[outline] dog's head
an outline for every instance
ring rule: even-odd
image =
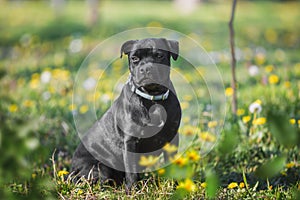
[[[155,95],[167,91],[170,81],[170,60],[171,56],[175,61],[178,58],[179,48],[178,42],[173,40],[169,40],[162,38],[149,38],[141,40],[131,40],[124,43],[121,48],[121,58],[124,52],[124,54],[128,55],[129,64],[129,68],[134,84],[140,89],[147,93]]]

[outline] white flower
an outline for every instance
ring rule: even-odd
[[[256,101],[251,104],[250,103],[249,110],[252,114],[253,113],[255,112],[260,113],[262,110],[261,102],[262,101],[258,100]]]
[[[51,79],[51,72],[47,71],[43,71],[45,72],[42,72],[41,77],[41,82],[44,83],[49,83]]]
[[[96,80],[94,78],[90,77],[83,82],[83,87],[87,90],[93,90],[95,88],[96,84]]]
[[[52,97],[51,96],[50,92],[46,91],[47,92],[43,92],[42,95],[42,96],[44,100],[48,100]]]
[[[73,114],[74,116],[78,114],[78,112],[79,111],[75,110],[70,111],[72,112],[72,116]]]
[[[256,65],[252,65],[248,68],[248,72],[250,76],[255,76],[259,74],[259,69]]]
[[[101,101],[104,103],[108,103],[111,99],[109,95],[107,94],[103,94],[101,97]]]
[[[39,145],[39,140],[36,138],[29,138],[31,139],[27,139],[25,142],[25,146],[26,145],[28,149],[32,150],[36,149]]]
[[[175,0],[175,5],[179,11],[183,13],[184,14],[188,14],[194,11],[197,7],[198,1],[196,0]]]
[[[69,46],[69,49],[71,53],[77,53],[81,51],[83,44],[82,45],[82,40],[80,39],[75,39],[73,40],[72,40]]]

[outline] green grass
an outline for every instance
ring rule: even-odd
[[[299,199],[300,179],[299,141],[300,97],[300,63],[299,59],[300,47],[300,23],[299,2],[294,2],[238,1],[235,24],[237,47],[247,56],[238,62],[237,72],[239,108],[245,112],[235,119],[230,113],[231,108],[230,104],[231,96],[227,97],[225,122],[218,143],[207,155],[195,160],[189,157],[190,150],[198,155],[202,140],[209,140],[203,132],[209,125],[210,119],[207,105],[210,101],[205,83],[195,76],[195,72],[182,58],[173,65],[192,83],[200,100],[201,119],[198,126],[192,125],[192,119],[183,118],[180,132],[184,134],[190,132],[196,135],[196,140],[189,151],[183,155],[184,165],[174,164],[166,168],[164,173],[147,173],[130,195],[126,195],[124,185],[118,188],[100,184],[92,185],[85,181],[73,184],[70,179],[64,180],[59,174],[70,170],[71,156],[79,141],[76,131],[71,109],[74,80],[81,63],[91,50],[104,39],[127,29],[142,27],[153,24],[172,29],[191,36],[209,52],[217,52],[223,57],[217,65],[223,79],[225,88],[230,87],[230,60],[227,53],[229,48],[228,23],[231,6],[229,2],[213,3],[203,3],[193,13],[186,15],[182,14],[168,1],[101,1],[99,22],[91,27],[87,22],[87,7],[85,3],[76,1],[69,1],[66,5],[64,12],[57,16],[48,2],[0,2],[0,121],[0,142],[3,152],[0,161],[1,165],[0,194],[5,199],[43,199],[47,198],[74,199],[171,199],[206,199],[214,196],[219,199]],[[98,117],[102,115],[109,106],[100,97],[112,95],[110,87],[123,73],[127,67],[116,62],[103,79],[106,84],[99,88],[99,99],[95,102]],[[179,96],[183,103],[187,108],[183,110],[184,116],[195,116],[196,101],[195,97]],[[83,42],[83,49],[79,53],[73,54],[69,52],[69,43],[79,37]],[[250,114],[249,105],[258,99],[262,100],[262,113]],[[40,76],[44,71],[48,71],[53,75],[49,83],[41,83]],[[251,77],[247,71],[250,65],[258,65],[259,74]],[[207,77],[214,75],[208,67],[199,66],[199,70]],[[280,79],[273,85],[267,80],[274,74]],[[267,122],[260,125],[252,124],[258,118],[266,118]],[[82,105],[76,105],[76,112],[84,114]],[[178,86],[178,92],[184,94],[186,88]],[[250,122],[245,122],[246,116],[250,116]],[[269,71],[267,65],[272,65],[273,69]]]

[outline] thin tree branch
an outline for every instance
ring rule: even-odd
[[[233,0],[232,6],[231,15],[229,23],[230,38],[231,56],[232,56],[231,63],[231,74],[232,72],[231,86],[233,90],[232,101],[232,111],[235,116],[236,116],[237,112],[237,96],[236,91],[237,91],[236,87],[237,83],[236,76],[236,66],[235,49],[235,45],[234,38],[235,34],[234,32],[233,23],[234,19],[235,11],[237,0]]]

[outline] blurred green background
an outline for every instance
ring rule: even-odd
[[[130,29],[142,27],[159,27],[171,29],[187,35],[199,43],[215,61],[223,77],[225,88],[229,89],[231,76],[230,71],[229,36],[228,23],[231,11],[231,1],[108,1],[58,1],[7,1],[1,0],[0,5],[0,122],[1,168],[1,195],[8,198],[40,198],[55,196],[63,190],[53,179],[57,170],[69,170],[71,155],[79,141],[76,133],[72,115],[73,112],[85,113],[90,109],[84,105],[72,105],[72,90],[76,73],[83,60],[96,45],[110,36]],[[230,91],[226,89],[228,98],[227,117],[222,135],[233,132],[244,138],[242,155],[247,166],[253,166],[246,160],[251,157],[249,149],[260,148],[266,154],[260,159],[265,160],[284,152],[288,154],[286,162],[296,162],[292,183],[299,189],[299,149],[297,145],[299,134],[300,105],[299,101],[300,75],[300,22],[300,1],[238,1],[234,25],[236,33],[238,94],[239,106],[243,112],[236,123],[230,113]],[[285,128],[280,131],[270,123],[261,128],[253,127],[242,120],[247,115],[255,118],[248,110],[248,106],[257,99],[262,100],[263,110],[260,117],[268,117],[270,122],[278,123],[277,118],[286,119],[287,127],[291,126],[297,129],[295,143],[281,146],[277,139],[284,137],[280,134],[288,134]],[[241,161],[234,156],[229,157],[223,163],[234,163],[228,168],[233,169],[235,164]],[[218,149],[208,160],[217,165]],[[113,98],[108,91],[100,91],[99,98],[104,95],[109,99]],[[252,142],[247,143],[250,131],[257,133]],[[99,111],[100,116],[107,108],[104,100]],[[270,129],[277,134],[269,139]],[[272,83],[271,75],[277,76],[278,80]],[[187,77],[194,78],[191,72],[185,71]],[[49,160],[53,153],[55,165]],[[185,106],[193,103],[187,98]],[[184,125],[188,126],[189,120],[185,119]],[[271,113],[274,109],[278,110],[277,114]],[[260,132],[267,135],[261,137]],[[225,169],[223,164],[219,169]],[[228,180],[221,183],[226,185]],[[239,155],[236,151],[233,155]]]

